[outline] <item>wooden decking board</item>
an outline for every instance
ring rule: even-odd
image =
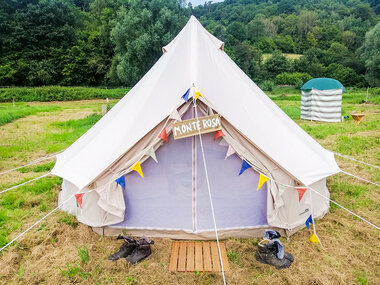
[[[216,242],[205,242],[183,241],[173,241],[171,253],[169,268],[170,271],[188,272],[199,271],[212,272],[221,271],[221,268],[217,244]],[[228,271],[230,269],[226,252],[225,244],[222,242],[220,246],[224,271]]]
[[[180,242],[179,247],[178,262],[178,266],[177,270],[180,271],[186,271],[186,258],[187,260],[186,252],[187,246],[186,242]]]

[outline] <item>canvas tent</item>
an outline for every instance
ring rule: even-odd
[[[296,189],[282,189],[279,184],[309,186],[328,197],[329,193],[326,187],[326,178],[340,171],[332,154],[323,148],[297,125],[279,108],[260,89],[228,56],[223,50],[224,44],[212,35],[192,16],[180,33],[163,49],[163,55],[142,79],[95,125],[58,157],[52,173],[64,178],[59,198],[60,202],[78,191],[85,192],[80,209],[74,199],[63,205],[62,209],[77,216],[79,221],[93,227],[99,233],[116,234],[124,230],[132,234],[144,234],[154,237],[164,237],[198,239],[215,239],[202,152],[203,148],[207,165],[209,182],[212,195],[216,222],[220,237],[237,236],[244,237],[261,236],[264,229],[268,227],[284,230],[291,234],[305,221],[312,211],[315,218],[323,216],[329,208],[329,202],[309,190],[300,202]],[[222,131],[226,135],[214,141],[214,133],[202,134],[202,146],[198,135],[174,141],[172,134],[173,123],[178,120],[203,116],[212,113],[221,114]],[[256,192],[260,172],[270,179]],[[253,166],[239,176],[239,170],[244,159]],[[170,143],[164,142],[159,136],[165,128]],[[193,100],[196,87],[202,95],[196,102],[196,109]],[[187,102],[181,97],[190,87],[189,98]],[[125,178],[125,190],[115,179]],[[140,164],[144,179],[136,170]],[[226,152],[235,152],[225,160]]]
[[[343,85],[337,80],[329,78],[316,78],[308,81],[301,88],[302,92],[301,105],[301,119],[331,122],[342,122],[342,117],[341,113],[342,105],[342,93],[346,91]]]

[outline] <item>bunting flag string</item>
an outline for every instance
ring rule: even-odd
[[[312,224],[313,224],[313,219],[311,214],[306,221],[305,223],[307,228],[308,229],[309,229],[309,225]]]
[[[316,234],[314,232],[313,234],[310,238],[309,240],[313,243],[320,243],[320,242]]]
[[[154,146],[150,146],[150,147],[146,149],[145,154],[145,155],[150,156],[157,164],[158,162],[157,158],[155,152],[155,151],[153,147]]]
[[[260,173],[259,180],[257,188],[257,191],[261,188],[264,183],[270,179],[264,175]]]
[[[278,184],[279,195],[282,196],[283,193],[285,192],[286,188],[284,185]]]
[[[214,142],[217,138],[221,137],[225,136],[225,135],[222,130],[218,130],[217,132],[216,130],[214,137]]]
[[[235,149],[230,145],[229,144],[228,148],[225,158],[225,160],[230,156],[235,153],[236,153]]]
[[[178,109],[174,109],[170,116],[168,117],[171,119],[177,120],[178,121],[182,121],[182,119],[178,111],[176,110]]]
[[[186,94],[182,95],[182,99],[183,98],[185,102],[188,102],[190,92],[190,88],[184,93]]]
[[[124,190],[126,185],[125,181],[125,177],[123,174],[122,176],[115,180],[115,182],[119,184]]]
[[[251,168],[251,166],[247,161],[243,160],[241,168],[239,174],[239,176],[247,169]]]
[[[83,197],[85,193],[78,193],[80,194],[76,194],[74,195],[76,200],[77,200],[77,202],[80,208],[82,207]]]
[[[133,170],[140,174],[140,175],[143,179],[144,177],[141,167],[140,162],[139,160],[138,162],[134,164],[131,168],[131,170]]]
[[[167,136],[166,128],[163,128],[163,129],[159,135],[158,137],[167,142],[168,144],[169,142]]]
[[[196,101],[199,97],[203,97],[203,96],[197,88],[195,88],[195,99]]]
[[[302,198],[307,189],[308,188],[296,188],[297,192],[298,191],[299,200],[300,202]]]

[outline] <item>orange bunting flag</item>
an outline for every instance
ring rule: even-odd
[[[144,178],[140,163],[139,161],[131,167],[131,169],[139,173],[142,178]]]
[[[302,198],[307,189],[308,188],[296,188],[298,192],[299,200],[300,202]]]
[[[257,187],[257,191],[261,188],[264,183],[269,180],[269,178],[260,173],[259,182]]]
[[[216,130],[214,137],[214,141],[218,138],[226,135],[221,131],[223,130],[218,130],[217,132]]]
[[[195,88],[195,100],[197,100],[199,96],[202,97],[203,97],[203,96],[197,88]]]
[[[318,238],[315,234],[315,233],[310,237],[309,241],[315,243],[320,243],[319,239]]]
[[[167,142],[168,144],[169,142],[167,137],[167,133],[165,127],[161,132],[159,136],[158,137]]]
[[[82,208],[83,197],[84,193],[78,193],[80,194],[75,194],[75,197],[80,208],[81,206]]]

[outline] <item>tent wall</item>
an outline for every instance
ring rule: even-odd
[[[341,122],[342,120],[341,114],[342,96],[342,89],[323,90],[313,89],[309,90],[311,91],[302,91],[301,106],[301,119],[321,121],[330,122]]]

